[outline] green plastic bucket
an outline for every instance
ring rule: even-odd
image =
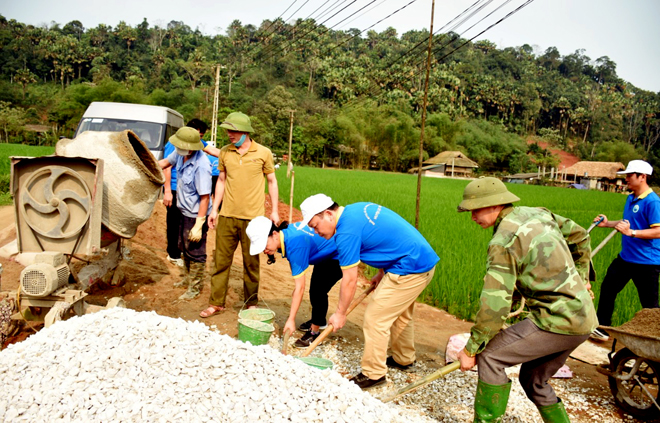
[[[271,335],[274,331],[274,326],[271,324],[254,320],[238,319],[238,339],[244,342],[249,342],[253,345],[266,345]]]
[[[256,308],[254,309],[248,309],[240,311],[238,317],[243,320],[253,320],[262,322],[267,323],[272,323],[274,320],[275,314],[272,310],[263,308]]]
[[[308,365],[322,370],[327,369],[332,369],[334,364],[331,360],[319,357],[295,357],[302,361]]]

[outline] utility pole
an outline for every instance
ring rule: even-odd
[[[216,69],[215,84],[214,98],[213,107],[211,127],[211,137],[210,142],[212,146],[216,147],[217,133],[217,125],[218,127],[217,120],[218,111],[219,91],[219,79],[220,65],[217,65]]]
[[[290,110],[290,123],[289,144],[288,148],[287,171],[287,177],[291,177],[290,194],[290,201],[289,205],[290,209],[289,214],[289,222],[293,221],[292,220],[293,200],[294,190],[294,186],[295,172],[291,169],[293,169],[292,160],[292,140],[293,120],[294,110]]]
[[[429,78],[432,53],[433,30],[434,12],[435,0],[433,0],[432,3],[431,17],[429,41],[427,54],[426,75],[425,80],[424,95],[422,113],[421,132],[419,148],[419,161],[417,190],[416,203],[415,224],[415,228],[419,228],[420,199],[421,193],[422,172],[423,152],[423,146],[427,106]]]
[[[292,140],[293,120],[294,110],[290,110],[290,127],[289,140],[288,149],[287,170],[287,177],[290,177],[290,173],[292,169]]]

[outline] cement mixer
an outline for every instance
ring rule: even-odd
[[[102,223],[108,230],[122,238],[130,238],[134,236],[138,226],[150,217],[161,188],[165,181],[164,176],[160,167],[146,145],[130,129],[122,132],[101,132],[85,131],[72,140],[68,139],[60,140],[56,146],[56,155],[67,157],[101,158],[104,162],[103,203]]]
[[[5,297],[15,300],[17,312],[11,318],[30,320],[44,320],[47,326],[71,313],[78,315],[103,308],[86,304],[83,300],[89,287],[100,280],[113,280],[114,272],[123,256],[122,240],[133,238],[139,225],[150,217],[164,181],[164,175],[147,146],[130,129],[122,132],[85,132],[73,139],[61,139],[56,146],[56,155],[32,158],[24,157],[12,157],[12,191],[15,209],[18,252],[23,253],[37,253],[33,263],[28,265],[22,273],[19,292],[5,293]],[[87,264],[74,272],[70,262],[73,257]],[[107,307],[121,305],[124,300],[111,298]]]

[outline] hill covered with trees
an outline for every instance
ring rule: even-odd
[[[182,112],[186,120],[195,117],[211,122],[216,64],[220,66],[220,120],[230,111],[240,110],[252,116],[258,141],[281,153],[288,147],[290,109],[296,111],[293,138],[294,156],[299,163],[320,165],[329,149],[351,150],[353,168],[375,167],[383,170],[406,171],[417,163],[428,30],[410,31],[399,35],[392,27],[384,31],[334,30],[309,19],[286,23],[281,20],[265,21],[258,27],[234,21],[224,35],[208,36],[178,20],[163,26],[149,24],[147,20],[134,27],[123,23],[86,28],[78,21],[47,26],[28,25],[0,17],[0,137],[3,142],[53,144],[59,136],[70,136],[90,101],[134,102],[167,106]],[[554,46],[539,54],[530,45],[501,49],[489,41],[471,42],[452,32],[435,34],[424,145],[426,158],[448,149],[460,149],[481,165],[480,171],[518,172],[556,164],[556,158],[535,147],[531,152],[526,140],[536,136],[588,160],[625,161],[642,157],[659,166],[657,141],[660,136],[660,99],[658,94],[642,90],[616,76],[616,64],[606,56],[592,60],[582,49],[563,56]],[[25,124],[46,125],[54,129],[41,135],[26,130]],[[219,143],[226,137],[220,130]]]

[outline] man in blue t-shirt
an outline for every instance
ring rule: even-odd
[[[337,311],[328,319],[336,331],[345,326],[347,310],[355,294],[360,261],[379,270],[370,282],[377,287],[365,312],[363,329],[365,340],[364,352],[361,364],[362,372],[350,379],[364,390],[385,383],[388,366],[400,369],[408,369],[415,361],[413,314],[415,300],[432,279],[439,258],[430,245],[418,231],[398,214],[378,204],[362,202],[341,207],[325,194],[317,194],[306,199],[301,205],[303,216],[302,224],[306,224],[321,236],[327,239],[334,237],[343,274]],[[387,357],[388,341],[391,341],[392,357]]]
[[[249,223],[246,229],[246,233],[250,240],[250,255],[256,255],[261,253],[272,254],[279,251],[289,262],[295,285],[293,292],[289,317],[282,331],[291,334],[296,330],[295,317],[301,305],[306,283],[305,276],[310,266],[314,266],[310,282],[309,295],[312,308],[312,318],[301,325],[300,331],[307,331],[302,338],[298,339],[293,345],[299,348],[307,348],[320,334],[320,329],[325,328],[328,308],[328,293],[342,276],[342,271],[338,261],[336,245],[333,240],[327,240],[314,233],[308,226],[299,224],[289,225],[286,221],[276,226],[270,219],[263,216],[258,216]]]
[[[625,174],[628,187],[633,193],[628,196],[625,206],[622,220],[609,221],[605,215],[600,215],[593,221],[604,220],[597,226],[614,228],[622,234],[622,248],[620,254],[611,264],[603,281],[597,311],[598,322],[604,326],[610,326],[616,297],[632,278],[637,289],[642,308],[658,308],[658,300],[660,268],[660,199],[649,186],[647,181],[653,170],[650,164],[641,160],[632,160],[625,170],[617,173]],[[596,329],[590,338],[597,340],[609,340],[609,335],[604,329]]]

